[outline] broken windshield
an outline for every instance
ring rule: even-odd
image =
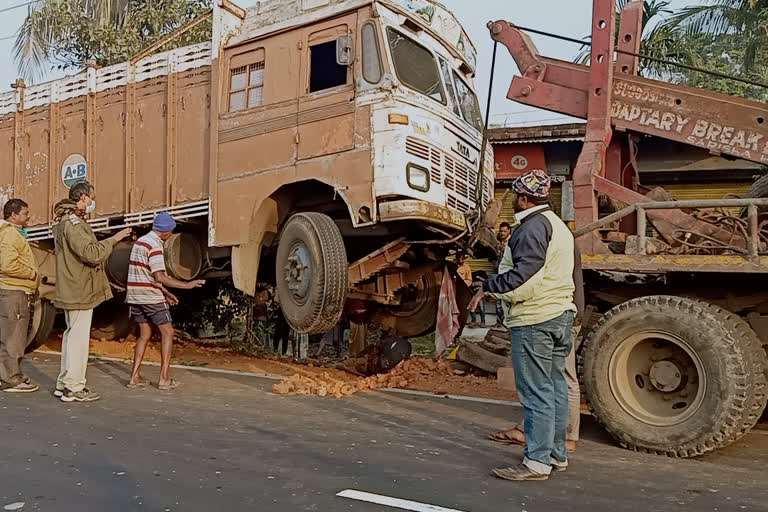
[[[431,98],[445,105],[446,99],[436,59],[428,49],[388,27],[387,31],[396,73],[400,81],[410,88],[422,93]]]
[[[479,131],[483,132],[483,122],[478,99],[474,93],[463,81],[458,75],[454,72],[457,93],[459,101],[459,106],[462,112],[464,119]]]

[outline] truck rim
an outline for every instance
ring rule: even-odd
[[[292,246],[289,255],[288,262],[285,268],[286,273],[285,278],[293,299],[295,303],[302,305],[306,303],[310,292],[312,279],[312,263],[309,251],[302,241],[296,241]]]
[[[621,407],[628,413],[640,421],[653,426],[671,426],[679,424],[696,414],[703,402],[707,386],[706,374],[700,358],[687,342],[676,335],[665,331],[647,330],[628,337],[620,343],[612,355],[609,367],[609,381],[612,393]]]

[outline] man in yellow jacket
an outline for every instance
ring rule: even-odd
[[[39,387],[23,374],[20,366],[26,349],[32,304],[39,285],[39,274],[36,261],[26,238],[26,229],[30,216],[28,204],[20,199],[11,199],[4,205],[3,212],[4,220],[0,222],[0,377],[3,391],[8,392],[21,393],[38,391]]]
[[[573,343],[572,330],[576,308],[574,301],[574,239],[569,229],[549,207],[550,177],[542,170],[534,170],[524,174],[513,182],[516,217],[520,224],[511,236],[498,274],[491,276],[483,282],[483,287],[470,304],[471,309],[487,294],[504,302],[505,315],[504,324],[510,330],[512,356],[517,390],[524,409],[525,456],[521,464],[507,468],[493,470],[498,477],[509,480],[547,480],[552,471],[567,470],[566,432],[568,419],[568,386],[565,375],[566,361]]]

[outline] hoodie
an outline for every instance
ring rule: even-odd
[[[22,291],[29,294],[34,294],[39,286],[40,278],[37,263],[29,244],[15,225],[3,220],[0,224],[0,289]]]
[[[112,298],[112,292],[103,266],[111,254],[115,244],[114,238],[98,241],[89,224],[81,217],[75,202],[68,200],[62,200],[54,207],[56,222],[52,228],[55,242],[56,264],[56,289],[55,306],[65,310],[89,310]]]

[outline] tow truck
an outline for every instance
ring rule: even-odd
[[[679,457],[695,457],[735,442],[754,427],[766,406],[768,330],[768,199],[759,197],[767,182],[757,182],[748,198],[675,201],[662,189],[649,190],[639,182],[636,141],[652,136],[706,149],[715,155],[768,164],[768,104],[642,77],[639,70],[643,16],[643,1],[628,2],[617,21],[615,0],[593,0],[590,64],[586,65],[543,57],[525,30],[505,20],[487,24],[493,40],[507,48],[519,68],[506,96],[512,101],[587,120],[584,145],[573,172],[573,200],[576,240],[582,254],[589,311],[593,311],[578,356],[580,379],[590,411],[624,448]],[[615,205],[612,209],[600,208],[601,204]]]

